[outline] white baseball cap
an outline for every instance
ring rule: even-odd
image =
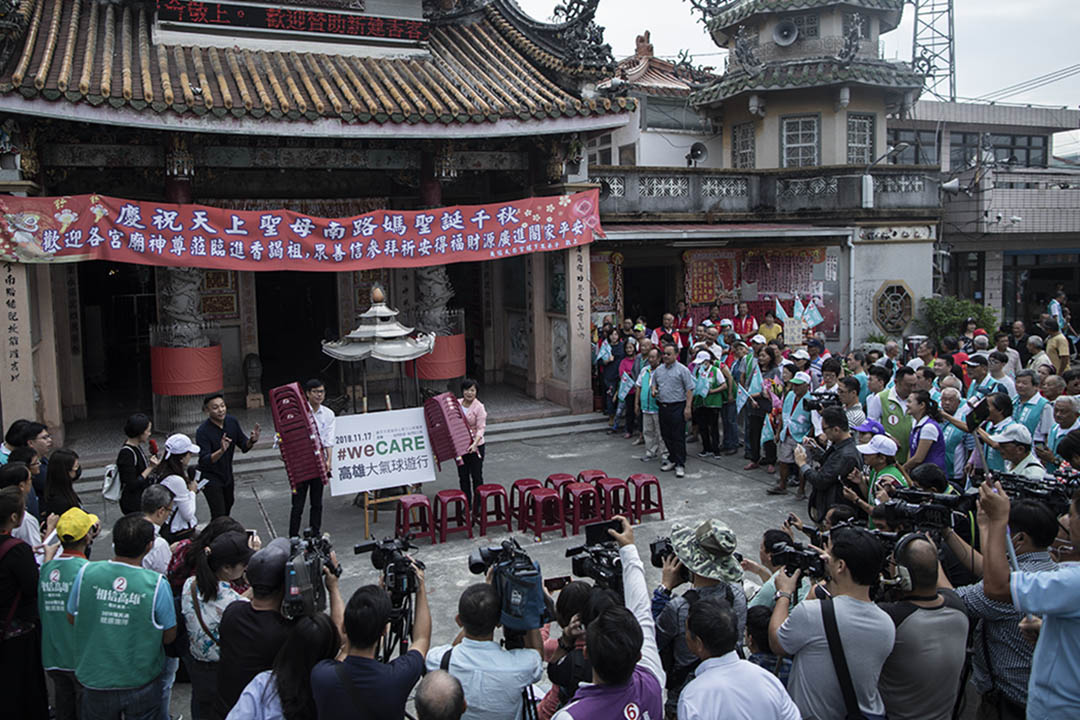
[[[1030,431],[1022,424],[1014,422],[1005,428],[1001,433],[993,435],[991,438],[994,442],[1001,443],[1014,443],[1032,446],[1032,437]]]
[[[695,363],[701,363],[709,361],[711,359],[711,355],[709,352],[702,350],[704,351],[699,351],[695,357]]]
[[[764,336],[760,334],[756,334],[751,338],[750,342],[754,344],[767,344],[767,340]]]
[[[898,446],[895,440],[887,435],[879,434],[874,436],[865,444],[857,445],[857,450],[862,454],[880,454],[886,456],[895,456],[898,450]]]
[[[794,351],[791,355],[792,359],[793,358],[808,360],[810,359],[808,352],[804,349],[799,349]]]
[[[794,384],[809,384],[811,380],[810,374],[804,371],[796,372],[791,382]]]
[[[172,456],[185,454],[191,452],[198,453],[200,449],[189,437],[181,433],[177,433],[168,437],[165,443],[165,458]]]
[[[722,327],[734,327],[733,321],[729,318],[724,318],[720,320],[719,325]]]

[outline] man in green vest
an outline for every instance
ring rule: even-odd
[[[161,574],[141,567],[142,559],[153,546],[154,528],[142,513],[131,513],[120,518],[113,527],[114,558],[109,561],[85,563],[76,576],[67,603],[68,618],[75,628],[75,676],[83,688],[81,717],[124,717],[128,720],[157,720],[162,712],[162,687],[160,678],[164,665],[164,645],[176,638],[176,620],[172,594],[168,583]]]
[[[75,720],[78,716],[78,705],[81,689],[75,678],[75,632],[67,618],[67,601],[75,579],[81,569],[88,561],[86,557],[87,548],[99,529],[98,517],[74,506],[62,515],[56,525],[56,533],[61,542],[61,553],[43,565],[39,575],[38,605],[42,628],[42,652],[43,666],[55,686],[55,720]]]
[[[867,407],[867,416],[871,419],[880,422],[889,436],[896,441],[897,446],[896,461],[901,465],[907,461],[910,435],[913,423],[911,416],[907,412],[907,397],[914,390],[916,382],[914,369],[904,366],[897,368],[894,379],[894,385],[868,398]]]

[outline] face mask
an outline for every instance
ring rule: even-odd
[[[77,482],[80,478],[82,473],[82,469],[80,466],[75,472],[74,478],[72,480],[73,482]]]

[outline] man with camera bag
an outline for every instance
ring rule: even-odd
[[[829,445],[821,459],[820,467],[815,468],[810,465],[806,449],[801,445],[794,447],[794,460],[801,478],[809,482],[811,489],[808,505],[808,512],[812,520],[820,522],[830,506],[845,501],[842,491],[844,481],[852,471],[861,467],[862,459],[851,433],[846,413],[842,408],[833,406],[822,409],[822,428]]]
[[[436,647],[427,652],[427,671],[445,670],[460,681],[464,691],[467,710],[463,717],[467,720],[520,720],[523,715],[523,690],[543,677],[542,640],[539,628],[529,630],[524,637],[524,648],[504,649],[494,638],[495,629],[499,625],[502,607],[498,591],[489,583],[479,583],[466,588],[459,600],[456,622],[463,629],[453,644]]]
[[[837,718],[864,718],[868,720],[885,720],[885,708],[878,689],[879,672],[893,648],[895,629],[891,618],[870,600],[870,586],[876,582],[886,556],[881,543],[869,532],[860,528],[844,527],[831,532],[827,550],[823,555],[828,596],[825,600],[806,600],[790,608],[802,571],[789,576],[783,572],[776,577],[776,601],[769,627],[770,646],[775,654],[794,656],[787,688],[803,717],[830,720]]]
[[[718,520],[708,520],[695,529],[676,523],[671,528],[671,543],[675,559],[665,558],[662,584],[654,591],[653,610],[657,622],[656,639],[667,675],[667,701],[664,709],[670,718],[677,712],[680,692],[702,660],[688,646],[686,635],[688,616],[693,605],[704,598],[715,597],[724,599],[735,611],[737,639],[744,636],[746,617],[746,597],[741,585],[743,570],[733,554],[737,544],[736,535]],[[672,597],[673,589],[689,579],[694,587],[680,596]]]
[[[640,720],[660,720],[663,716],[663,690],[665,675],[657,649],[643,565],[634,544],[633,530],[625,517],[617,516],[623,531],[607,530],[620,546],[619,555],[622,568],[625,608],[611,607],[602,612],[588,625],[585,652],[593,667],[593,682],[580,685],[571,703],[554,715],[553,720],[587,720],[625,717]]]
[[[404,716],[407,697],[425,672],[425,658],[430,646],[432,623],[423,570],[413,563],[412,570],[416,577],[415,617],[411,642],[406,653],[387,664],[375,659],[380,643],[389,627],[393,610],[390,592],[382,587],[374,585],[363,586],[354,593],[345,607],[344,622],[347,656],[343,663],[333,659],[320,661],[311,672],[311,686],[319,720],[401,720]]]

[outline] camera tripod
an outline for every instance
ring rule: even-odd
[[[377,657],[382,663],[389,663],[397,649],[399,657],[405,655],[412,635],[414,618],[413,597],[410,592],[401,596],[392,596],[392,609],[390,617],[390,626],[382,638],[381,650]]]

